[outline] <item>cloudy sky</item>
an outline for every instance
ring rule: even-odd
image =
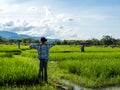
[[[15,32],[21,34],[25,34],[35,36],[43,36],[51,38],[62,39],[80,39],[78,40],[85,39],[90,39],[95,38],[100,39],[104,35],[109,35],[114,37],[115,38],[120,38],[120,0],[0,0],[0,31],[6,30],[8,31]]]

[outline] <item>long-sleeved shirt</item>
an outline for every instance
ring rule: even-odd
[[[49,58],[49,51],[51,47],[55,45],[54,43],[52,44],[38,44],[37,43],[36,48],[38,52],[38,58],[46,60],[50,59]]]

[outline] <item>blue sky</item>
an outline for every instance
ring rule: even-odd
[[[120,0],[5,0],[1,0],[0,3],[0,30],[5,30],[18,33],[21,34],[25,34],[35,36],[43,36],[52,38],[63,39],[80,39],[78,40],[85,39],[90,39],[94,38],[101,39],[103,35],[109,35],[115,38],[120,38],[120,11]]]

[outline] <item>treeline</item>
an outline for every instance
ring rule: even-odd
[[[101,38],[103,39],[98,40],[100,39],[94,39],[96,38],[89,40],[55,40],[55,43],[58,45],[79,45],[83,44],[88,45],[105,45],[106,46],[111,45],[115,46],[113,45],[117,46],[115,45],[119,46],[120,44],[120,39],[116,39],[111,36],[107,35],[106,35]],[[24,45],[28,45],[32,43],[39,43],[39,40],[35,40],[30,38],[24,38],[20,40],[11,39],[5,39],[1,37],[0,38],[0,44],[16,44],[20,41],[20,43]]]
[[[0,44],[4,44],[8,45],[17,44],[19,41],[20,43],[20,44],[24,45],[28,45],[32,43],[39,43],[39,40],[35,40],[30,38],[25,38],[17,40],[15,39],[8,39],[2,38],[0,35]]]
[[[79,45],[83,44],[88,45],[100,45],[109,46],[107,45],[115,46],[119,46],[120,44],[120,39],[116,39],[111,36],[107,35],[106,35],[101,38],[103,39],[98,40],[100,39],[94,39],[96,38],[89,40],[66,40],[60,41],[56,41],[57,44],[62,45]]]

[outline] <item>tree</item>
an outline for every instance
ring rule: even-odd
[[[7,42],[6,41],[6,39],[5,39],[0,36],[0,44]]]
[[[94,38],[92,40],[93,45],[100,45],[101,44],[99,40]]]
[[[101,40],[104,46],[105,45],[110,45],[114,44],[115,40],[115,39],[111,37],[113,36],[106,35],[105,34]]]
[[[11,43],[11,45],[15,43],[14,42],[17,40],[13,39],[9,39],[8,41],[10,45]]]
[[[38,40],[36,40],[29,38],[25,38],[21,39],[21,40],[24,45],[29,45],[27,44],[38,42]]]
[[[116,39],[116,45],[120,45],[120,39]]]

